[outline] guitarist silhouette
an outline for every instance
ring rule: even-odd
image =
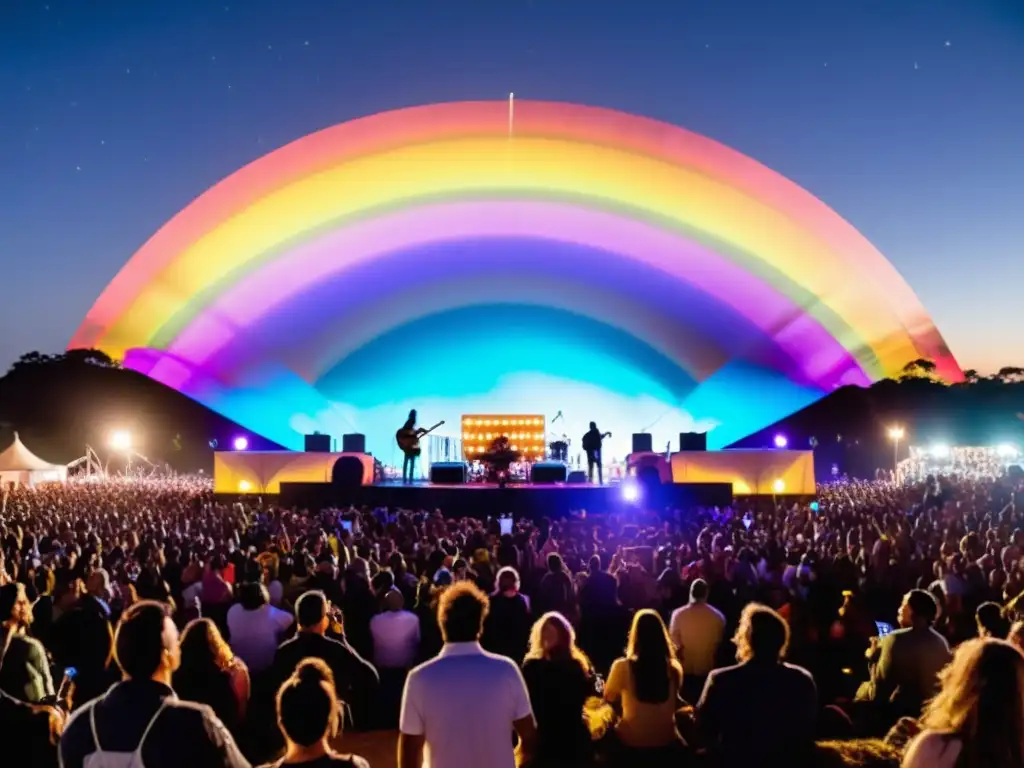
[[[405,423],[396,433],[396,442],[404,454],[403,473],[403,482],[409,482],[413,480],[416,459],[421,455],[420,438],[441,426],[444,420],[427,429],[416,427],[417,413],[414,409],[409,412],[409,416]]]
[[[593,483],[593,477],[595,466],[597,470],[599,484],[603,484],[603,480],[601,450],[603,438],[612,436],[610,432],[601,433],[595,422],[590,422],[590,430],[582,437],[582,446],[587,456],[589,481]]]

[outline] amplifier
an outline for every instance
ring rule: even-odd
[[[432,464],[430,468],[430,482],[434,484],[443,485],[455,485],[467,483],[467,464],[460,462],[442,462]]]
[[[539,462],[532,465],[531,472],[531,482],[535,484],[565,483],[567,478],[567,468],[565,464],[558,462]]]

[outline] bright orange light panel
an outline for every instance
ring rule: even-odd
[[[461,419],[463,448],[465,459],[472,461],[487,451],[493,439],[502,436],[508,437],[512,448],[522,453],[525,459],[532,461],[539,461],[545,457],[546,445],[546,421],[543,415],[503,414],[464,414]]]

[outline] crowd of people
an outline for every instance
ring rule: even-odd
[[[282,510],[268,500],[222,500],[199,478],[82,482],[4,491],[0,522],[0,726],[11,765],[116,766],[367,766],[345,750],[345,730],[397,730],[400,768],[625,765],[996,767],[1024,765],[1024,634],[1017,620],[1018,595],[1024,592],[1024,482],[1016,475],[927,478],[917,483],[843,482],[823,486],[816,501],[752,500],[724,509],[651,510],[518,521],[503,535],[498,519],[448,519],[439,511],[378,509]]]

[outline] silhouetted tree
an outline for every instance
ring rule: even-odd
[[[999,380],[1004,383],[1020,383],[1024,378],[1024,368],[1008,366],[1000,368],[996,375]]]
[[[931,378],[935,373],[936,369],[936,365],[933,361],[921,358],[913,361],[907,364],[902,370],[900,379],[924,378]]]

